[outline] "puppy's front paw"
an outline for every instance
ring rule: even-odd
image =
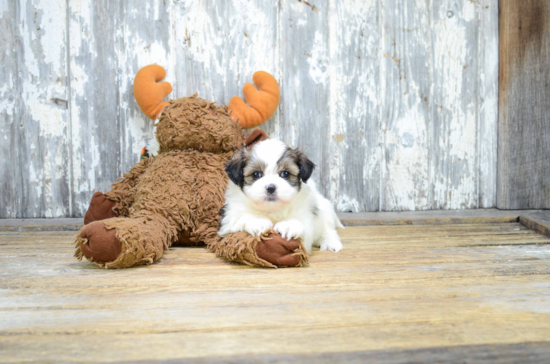
[[[291,219],[287,220],[281,221],[274,226],[274,230],[278,232],[284,239],[297,239],[303,236],[304,232],[304,228],[302,223],[295,219]]]
[[[256,217],[249,217],[244,224],[244,230],[251,235],[256,236],[261,235],[265,231],[273,227],[272,221],[266,218]]]
[[[323,251],[328,251],[337,252],[342,250],[343,246],[341,242],[339,237],[337,235],[335,236],[330,236],[324,239],[321,244],[320,246],[320,250]]]

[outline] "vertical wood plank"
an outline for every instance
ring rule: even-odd
[[[117,30],[117,36],[120,40],[117,45],[116,54],[118,67],[117,76],[117,86],[120,97],[119,113],[121,146],[121,161],[120,170],[124,173],[130,169],[139,159],[141,149],[154,138],[153,122],[142,113],[135,100],[133,93],[133,83],[135,75],[140,68],[150,64],[158,64],[164,67],[168,73],[165,80],[175,85],[177,85],[175,60],[171,42],[173,20],[171,9],[173,1],[155,0],[138,1],[126,0],[121,2],[121,25]]]
[[[258,0],[213,2],[209,1],[182,1],[174,2],[175,26],[175,48],[177,63],[177,81],[175,97],[189,96],[197,92],[201,98],[227,104],[232,96],[242,96],[242,88],[246,82],[252,83],[252,76],[255,71],[263,70],[273,74],[280,82],[279,61],[277,42],[277,2],[269,2]],[[276,136],[279,125],[279,116],[277,112],[263,127],[272,136]]]
[[[500,8],[500,64],[499,87],[498,182],[497,207],[504,209],[529,209],[550,208],[550,44],[550,2],[542,0],[528,0],[520,2],[501,0],[499,4]]]
[[[318,182],[319,189],[324,195],[329,196],[331,157],[330,148],[334,146],[331,141],[330,96],[330,56],[328,47],[329,43],[328,22],[328,1],[313,1],[307,2],[288,0],[281,0],[279,45],[281,53],[281,60],[284,64],[282,71],[282,86],[281,125],[280,138],[291,146],[298,147],[317,165],[317,169],[312,178]]]
[[[477,111],[479,107],[477,86],[478,66],[477,42],[479,29],[476,11],[477,3],[469,0],[456,1],[447,0],[432,2],[430,23],[432,31],[433,53],[433,84],[432,119],[433,131],[430,155],[430,171],[433,184],[432,209],[461,209],[478,207],[478,126]]]
[[[497,134],[497,0],[426,1],[382,0],[354,1],[292,1],[265,2],[257,0],[213,2],[201,0],[91,1],[29,1],[16,3],[0,0],[0,13],[2,68],[0,72],[0,151],[4,157],[0,163],[0,217],[83,216],[94,190],[107,190],[112,182],[135,163],[140,149],[153,137],[152,123],[141,114],[132,95],[133,78],[138,69],[154,62],[168,69],[167,80],[174,84],[173,99],[198,92],[202,97],[226,104],[251,79],[253,72],[262,69],[274,74],[281,84],[282,98],[278,113],[262,127],[268,134],[300,148],[319,166],[315,176],[323,193],[342,211],[438,209],[493,207],[498,196],[500,206],[542,208],[549,197],[545,113],[530,104],[541,105],[548,99],[545,88],[531,90],[531,84],[547,80],[548,51],[543,36],[534,43],[529,36],[548,29],[536,16],[548,8],[533,0],[528,4],[539,8],[514,18],[516,23],[528,16],[530,25],[519,32],[517,24],[508,29],[510,48],[543,60],[539,63],[525,63],[522,57],[511,56],[506,73],[506,98],[527,103],[535,121],[527,126],[512,124],[527,112],[517,107],[500,111],[509,122],[501,128],[498,192],[496,184]],[[520,186],[519,197],[510,195],[516,185]],[[525,93],[511,83],[533,92]]]
[[[496,206],[497,178],[497,168],[498,152],[497,148],[498,138],[498,59],[499,55],[498,38],[499,27],[498,22],[498,0],[479,0],[478,5],[479,29],[479,37],[477,45],[478,53],[478,74],[477,78],[478,86],[478,108],[479,128],[477,141],[478,145],[477,153],[479,181],[478,196],[480,208],[491,208]]]
[[[15,2],[7,0],[0,0],[0,62],[2,66],[0,70],[0,195],[0,218],[15,218],[20,205],[21,193],[21,167],[18,162],[18,140],[20,124],[19,105],[20,84],[18,74],[17,53],[18,45],[16,31],[16,19],[17,11]]]
[[[381,210],[392,211],[423,209],[431,208],[433,197],[430,188],[432,184],[429,167],[430,161],[431,127],[431,111],[434,100],[432,94],[433,80],[432,49],[429,1],[387,0],[383,2],[383,55],[381,59],[382,69],[382,91],[380,95],[383,99],[382,120],[383,144]]]
[[[379,0],[331,2],[329,11],[330,85],[329,93],[330,97],[329,160],[329,171],[317,171],[322,174],[329,172],[329,196],[339,211],[379,211],[380,167],[380,61],[381,54],[380,43],[381,34]],[[316,120],[301,120],[300,122],[316,123]]]
[[[69,2],[71,95],[72,161],[74,216],[83,216],[88,207],[92,194],[96,191],[106,191],[115,180],[125,172],[120,169],[121,151],[120,125],[118,116],[120,100],[117,76],[117,47],[120,40],[120,9],[118,3],[107,0],[84,0]]]
[[[18,77],[21,83],[19,108],[17,111],[21,119],[18,140],[15,146],[18,159],[11,162],[20,164],[22,171],[21,190],[21,202],[16,213],[16,217],[49,217],[66,216],[70,214],[70,181],[68,132],[69,128],[67,74],[66,0],[43,1],[33,0],[19,2],[17,18],[18,24],[18,39],[20,47],[17,49]]]

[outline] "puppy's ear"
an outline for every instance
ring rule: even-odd
[[[234,156],[227,164],[225,170],[227,174],[231,181],[242,188],[244,183],[244,177],[243,170],[246,164],[247,158],[247,154],[244,148],[237,152]]]
[[[300,171],[300,178],[301,178],[303,182],[307,182],[313,172],[315,167],[316,167],[314,163],[307,158],[304,154],[297,150],[296,151],[296,152],[298,159],[297,163],[299,167]]]

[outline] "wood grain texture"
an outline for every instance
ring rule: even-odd
[[[116,35],[120,40],[116,49],[117,69],[117,84],[120,100],[118,108],[118,115],[120,128],[121,150],[120,168],[123,173],[127,171],[138,162],[140,150],[154,138],[153,121],[149,120],[140,110],[132,92],[134,78],[139,69],[150,64],[160,64],[166,69],[167,75],[165,80],[177,86],[175,51],[173,42],[174,18],[171,5],[173,1],[157,0],[136,1],[126,0],[120,2],[120,29]],[[168,95],[167,99],[179,97],[173,94]]]
[[[167,80],[174,83],[175,72],[171,41],[172,19],[169,11],[170,5],[161,0],[148,0],[137,3],[132,1],[103,3],[94,1],[70,2],[71,47],[73,156],[74,206],[72,216],[83,216],[87,209],[92,195],[95,191],[107,191],[114,180],[130,169],[139,159],[139,152],[153,137],[153,123],[142,114],[134,98],[132,90],[134,76],[141,67],[154,63],[161,64],[167,69]]]
[[[6,16],[14,17],[6,24],[16,25],[16,29],[8,29],[8,35],[13,36],[6,46],[11,48],[6,64],[8,74],[15,63],[16,73],[11,75],[0,88],[11,88],[12,96],[1,102],[17,106],[7,118],[8,129],[4,130],[8,147],[13,150],[5,156],[7,160],[0,173],[2,175],[0,185],[5,185],[4,179],[11,179],[11,189],[1,193],[11,195],[12,202],[0,208],[0,217],[3,213],[13,217],[44,217],[67,216],[70,212],[70,182],[68,158],[69,154],[68,127],[68,99],[66,50],[66,24],[64,15],[66,11],[66,0],[57,0],[46,3],[36,0],[6,4]]]
[[[303,150],[318,166],[314,178],[339,211],[389,211],[494,207],[496,200],[496,172],[498,36],[497,0],[443,2],[387,0],[304,1],[282,0],[271,2],[253,0],[213,2],[194,0],[90,1],[29,2],[18,4],[4,0],[0,9],[0,21],[8,32],[2,32],[5,66],[0,76],[2,152],[18,163],[0,161],[1,218],[83,216],[93,192],[107,190],[112,182],[134,164],[142,147],[153,138],[153,124],[140,113],[132,94],[132,80],[138,69],[153,62],[167,68],[167,80],[174,85],[171,99],[195,94],[224,104],[240,92],[256,70],[270,71],[280,82],[282,95],[279,111],[263,127],[269,134]],[[28,26],[34,21],[33,8],[37,13],[37,30]],[[37,66],[37,76],[31,76]]]
[[[200,97],[226,105],[232,96],[242,96],[242,88],[246,82],[252,83],[252,74],[260,69],[269,72],[278,79],[280,78],[277,42],[277,3],[255,0],[242,2],[230,1],[219,2],[203,1],[175,1],[173,7],[176,19],[174,32],[175,40],[175,52],[177,59],[177,81],[175,85],[176,97],[189,96],[198,92]],[[279,119],[276,113],[269,123],[274,124]]]
[[[519,222],[530,229],[548,237],[550,237],[550,212],[546,211],[540,211],[536,212],[532,212],[524,214],[519,218]]]
[[[432,207],[433,196],[430,189],[434,182],[430,176],[429,162],[434,156],[430,152],[432,124],[430,111],[433,100],[432,94],[433,82],[432,60],[435,50],[431,40],[433,31],[430,21],[431,10],[428,1],[415,2],[397,0],[385,2],[383,17],[382,84],[383,94],[382,126],[383,138],[380,142],[384,149],[382,165],[381,192],[382,210],[389,211],[428,209]]]
[[[336,353],[415,350],[426,348],[439,352],[462,345],[526,345],[530,342],[549,343],[550,298],[547,293],[550,271],[550,239],[527,229],[519,223],[434,226],[350,227],[340,231],[345,249],[338,254],[314,251],[308,268],[265,270],[224,263],[202,248],[172,248],[157,265],[109,272],[86,262],[76,262],[72,256],[72,232],[0,233],[0,261],[4,270],[0,280],[0,355],[4,362],[41,361],[84,362],[162,360],[189,358],[277,355],[302,356]]]
[[[7,232],[11,231],[18,232],[41,231],[78,231],[83,227],[83,222],[81,218],[47,218],[43,219],[0,219],[0,232]]]
[[[534,219],[542,224],[548,224],[542,220],[548,220],[548,213],[544,210],[508,210],[486,209],[472,209],[470,210],[440,210],[418,211],[383,212],[341,213],[337,214],[344,226],[397,225],[435,225],[458,224],[486,224],[515,222],[522,221],[522,217]],[[83,222],[82,218],[44,218],[42,219],[0,219],[0,231],[78,231],[82,226]],[[536,229],[529,226],[532,230]]]
[[[499,47],[498,35],[499,30],[498,15],[498,2],[491,0],[478,0],[480,11],[477,12],[479,28],[478,33],[479,38],[477,46],[477,114],[478,120],[477,145],[478,190],[479,208],[496,207],[497,186],[498,136],[498,66],[494,66],[498,59]]]
[[[298,354],[271,354],[241,355],[184,359],[170,359],[157,361],[161,364],[190,363],[253,363],[270,364],[275,362],[294,363],[305,363],[324,364],[342,362],[353,364],[372,363],[394,363],[398,364],[455,362],[468,363],[512,364],[519,363],[544,363],[550,361],[550,348],[547,342],[532,343],[485,345],[470,345],[403,350],[397,349],[348,352]]]
[[[396,1],[386,3],[384,15],[383,68],[382,88],[384,97],[382,118],[383,144],[381,209],[392,211],[419,209],[445,209],[491,207],[495,204],[496,164],[496,68],[494,64],[499,50],[492,34],[497,34],[497,1],[467,2],[421,2]]]
[[[329,29],[328,24],[330,13],[327,1],[317,1],[311,3],[283,0],[280,9],[280,28],[279,41],[281,62],[284,66],[281,73],[281,103],[280,110],[283,120],[279,137],[290,145],[299,147],[302,152],[317,165],[317,171],[312,177],[320,187],[323,194],[328,195],[331,170],[335,165],[331,159],[331,150],[334,146],[331,136],[330,97],[331,87],[329,37]]]
[[[518,222],[523,216],[539,220],[539,216],[546,216],[545,210],[508,210],[486,209],[473,209],[471,210],[440,210],[418,211],[384,212],[338,213],[339,218],[344,226],[397,225],[434,225],[457,224],[478,224]],[[78,231],[83,225],[83,218],[43,218],[41,219],[0,219],[0,231],[17,231],[21,232],[36,231]],[[531,227],[532,230],[537,230]]]
[[[478,116],[477,91],[477,68],[478,62],[477,47],[467,47],[471,39],[479,39],[476,11],[480,6],[472,1],[437,1],[432,4],[431,22],[433,29],[433,80],[434,84],[432,109],[433,131],[433,140],[430,164],[433,181],[433,193],[432,208],[437,209],[477,208],[479,204],[478,196],[477,133]]]
[[[381,130],[380,111],[381,103],[379,99],[381,70],[380,61],[380,40],[382,36],[380,9],[380,3],[374,0],[366,1],[330,1],[329,17],[330,81],[329,95],[330,99],[330,119],[328,144],[330,180],[324,191],[331,200],[336,202],[338,211],[357,211],[380,210],[380,188]],[[323,165],[318,172],[323,175]]]
[[[499,99],[498,174],[498,192],[497,207],[502,208],[550,208],[550,112],[550,66],[550,25],[548,21],[550,17],[550,2],[542,0],[533,0],[518,2],[505,0],[500,2],[500,68],[499,85],[500,95]]]
[[[118,88],[117,71],[119,67],[117,60],[117,52],[118,43],[121,39],[118,34],[120,27],[120,10],[116,3],[108,0],[86,0],[77,2],[69,2],[70,68],[71,113],[72,171],[73,216],[83,216],[87,209],[93,193],[98,190],[107,191],[111,184],[126,171],[120,169],[121,151],[121,129],[119,116],[120,94]]]
[[[0,180],[0,217],[15,217],[21,206],[21,169],[19,163],[16,164],[18,152],[16,148],[19,144],[19,130],[21,126],[19,108],[20,84],[18,74],[17,52],[18,44],[16,20],[17,8],[16,3],[9,0],[0,0],[0,7],[0,53],[1,60],[0,75],[0,156],[0,171],[1,175]]]

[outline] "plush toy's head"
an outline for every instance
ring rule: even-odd
[[[164,108],[157,126],[156,134],[160,147],[161,152],[174,149],[192,149],[203,152],[222,153],[233,151],[243,146],[243,135],[242,128],[232,120],[226,107],[220,106],[193,95],[194,96],[172,100]]]
[[[136,74],[134,85],[134,95],[139,106],[146,115],[153,120],[160,116],[156,132],[157,139],[160,146],[160,152],[177,149],[183,150],[192,149],[203,152],[222,153],[233,151],[243,146],[243,130],[259,126],[269,119],[275,112],[279,103],[280,97],[278,82],[269,74],[261,71],[254,74],[253,79],[259,90],[249,83],[245,84],[243,90],[249,106],[239,97],[233,97],[228,106],[219,106],[214,103],[200,98],[195,95],[165,102],[161,101],[173,90],[168,82],[158,82],[167,75],[163,67],[156,65],[151,65],[143,68]]]

